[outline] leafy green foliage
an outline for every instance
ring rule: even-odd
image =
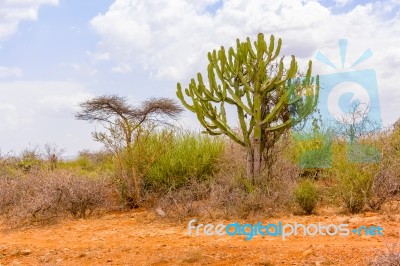
[[[347,155],[347,151],[346,146],[337,145],[334,147],[333,160],[334,164],[330,174],[336,181],[336,190],[339,197],[343,202],[347,210],[352,213],[359,213],[364,207],[371,194],[371,188],[374,174],[378,172],[379,165],[367,163],[362,164],[349,162]]]
[[[294,198],[295,200],[300,206],[306,214],[311,214],[315,208],[320,196],[317,188],[313,182],[310,180],[306,179],[302,181],[301,181],[296,189],[294,193]]]
[[[206,135],[200,134],[180,132],[176,133],[170,132],[161,132],[151,135],[144,139],[136,152],[140,152],[140,159],[136,161],[137,167],[143,175],[143,181],[146,187],[151,187],[169,190],[174,189],[189,183],[190,179],[195,179],[199,181],[204,181],[216,171],[218,167],[218,160],[224,149],[224,143],[222,139],[218,138],[212,138]]]
[[[81,176],[92,177],[96,177],[105,173],[110,173],[114,172],[115,167],[113,158],[112,154],[105,152],[97,152],[81,151],[77,158],[72,160],[62,161],[59,164],[59,168],[62,169],[77,171]]]

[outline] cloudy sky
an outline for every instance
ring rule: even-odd
[[[90,133],[96,126],[73,119],[79,103],[95,95],[116,94],[128,97],[134,104],[149,97],[160,96],[175,97],[177,81],[185,83],[197,72],[204,72],[207,64],[206,52],[224,45],[232,45],[237,38],[256,37],[257,33],[273,34],[283,39],[282,55],[296,55],[302,67],[309,58],[314,60],[314,73],[322,74],[369,69],[376,70],[382,117],[385,124],[391,124],[400,117],[400,88],[400,77],[400,0],[367,1],[361,0],[158,0],[0,0],[0,149],[3,154],[12,151],[17,153],[26,147],[42,146],[46,143],[54,143],[65,149],[67,155],[76,154],[79,150],[99,148],[98,144],[91,140]],[[337,39],[348,39],[347,57],[342,68]],[[314,59],[318,50],[339,68],[330,67]],[[188,127],[196,127],[195,117],[187,112],[180,121]],[[374,55],[357,66],[351,66],[369,48]]]

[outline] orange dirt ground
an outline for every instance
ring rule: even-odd
[[[399,237],[400,216],[370,213],[355,215],[345,215],[291,216],[260,221],[264,224],[281,221],[285,223],[301,222],[305,224],[316,223],[331,224],[348,223],[350,228],[366,225],[379,225],[384,228],[384,236],[379,237],[363,236],[334,237],[326,236],[311,237],[299,236],[290,236],[286,240],[276,237],[264,237],[256,236],[252,241],[247,241],[241,236],[230,237],[204,236],[187,236],[187,221],[175,223],[157,216],[152,210],[136,210],[128,213],[115,213],[85,220],[65,221],[55,225],[14,230],[3,229],[0,233],[0,265],[187,265],[191,264],[198,265],[365,265],[377,254],[389,250],[386,246],[396,242]],[[235,221],[200,221],[200,223],[227,223]],[[258,221],[244,220],[240,223],[254,223]]]

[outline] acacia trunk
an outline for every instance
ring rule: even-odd
[[[132,166],[131,170],[132,174],[132,178],[131,176],[133,183],[132,190],[131,190],[134,206],[132,207],[139,207],[140,197],[140,182],[137,174],[134,167]]]
[[[133,148],[129,145],[126,152],[124,160],[125,163],[122,166],[125,172],[127,189],[126,190],[126,203],[127,207],[131,208],[135,208],[139,207],[140,197],[140,183],[139,178],[135,169],[134,163],[133,160]]]

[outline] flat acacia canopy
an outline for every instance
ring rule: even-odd
[[[126,98],[115,95],[103,95],[105,96],[100,96],[79,104],[82,110],[76,114],[76,119],[92,122],[96,121],[101,122],[113,123],[116,118],[119,118],[138,126],[145,122],[156,122],[163,123],[162,117],[166,117],[176,119],[177,117],[183,110],[174,100],[167,98],[151,98],[145,101],[138,107],[133,106],[127,103]]]

